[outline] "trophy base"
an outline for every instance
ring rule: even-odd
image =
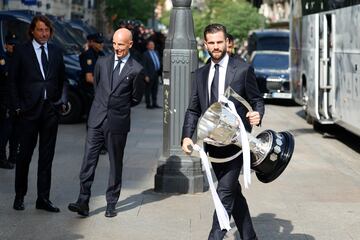
[[[275,131],[270,130],[266,130],[259,134],[258,137],[263,134],[268,134],[272,136],[272,145],[270,150],[267,154],[263,161],[262,160],[260,164],[250,167],[257,172],[256,173],[258,180],[264,183],[268,183],[273,181],[280,176],[287,166],[290,161],[294,148],[295,143],[294,138],[289,132],[280,132],[276,133]]]

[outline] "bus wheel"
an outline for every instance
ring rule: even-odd
[[[308,115],[310,114],[306,112],[308,111],[305,110],[305,119],[308,124],[313,125],[314,124],[314,120],[312,116]]]

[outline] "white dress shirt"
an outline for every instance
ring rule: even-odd
[[[42,65],[41,56],[41,51],[42,53],[41,47],[42,45],[37,42],[37,41],[33,39],[32,44],[34,48],[36,55],[40,68],[43,78],[45,81],[45,77],[44,70]],[[49,59],[48,54],[48,45],[46,42],[43,46],[48,59]],[[46,92],[46,88],[44,94],[44,99],[48,98],[47,97]]]
[[[229,58],[228,54],[225,54],[225,55],[219,63],[219,77],[218,94],[219,98],[224,94],[225,88],[225,82],[226,74]],[[211,85],[214,77],[215,71],[215,64],[212,60],[211,63],[208,79],[208,96],[211,96]]]

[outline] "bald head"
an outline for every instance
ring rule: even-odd
[[[128,55],[129,51],[129,50],[132,46],[133,43],[132,38],[132,32],[125,28],[121,28],[116,31],[115,32],[113,36],[113,45],[114,51],[118,58],[121,59],[127,55]]]

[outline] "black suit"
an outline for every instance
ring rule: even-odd
[[[213,168],[218,180],[218,184],[217,191],[222,202],[229,215],[232,215],[234,219],[242,239],[256,239],[256,237],[252,224],[248,208],[246,201],[241,192],[241,188],[238,179],[242,165],[242,156],[231,161],[224,163],[212,163]],[[229,57],[225,80],[225,90],[229,85],[240,95],[247,100],[255,111],[259,112],[261,117],[264,115],[264,103],[261,95],[258,89],[253,68],[235,58]],[[192,92],[188,109],[185,114],[185,118],[183,127],[182,138],[188,137],[191,138],[196,128],[199,117],[206,111],[209,106],[208,79],[211,64],[207,64],[195,72],[196,76],[192,86]],[[216,147],[212,145],[206,145],[205,150],[213,157],[224,158],[232,155],[240,149],[232,144],[225,147]],[[214,212],[213,226],[208,239],[223,239],[226,232],[225,230],[221,231],[219,225],[216,215]],[[251,127],[246,117],[247,110],[242,104],[235,100],[231,99],[234,103],[237,111],[243,121],[247,131],[251,131]]]
[[[16,166],[15,189],[16,195],[22,197],[26,195],[27,191],[27,183],[29,167],[33,152],[39,137],[38,181],[37,179],[38,198],[49,199],[51,180],[51,168],[54,155],[59,116],[59,109],[65,77],[65,69],[62,52],[58,47],[48,43],[48,69],[47,74],[43,77],[33,44],[29,40],[26,44],[17,46],[9,72],[11,99],[11,103],[13,110],[20,110],[19,118],[20,144],[20,151]]]
[[[108,151],[110,163],[110,174],[106,196],[107,204],[116,204],[120,195],[122,176],[123,156],[127,135],[130,129],[130,107],[136,105],[141,101],[143,89],[144,78],[142,66],[130,56],[119,75],[112,79],[114,64],[114,54],[108,56],[99,58],[96,64],[94,75],[95,96],[91,108],[88,121],[88,130],[86,139],[85,152],[83,162],[80,173],[80,194],[77,202],[88,203],[90,196],[90,191],[94,176],[100,150],[104,143]]]
[[[154,61],[151,56],[149,50],[148,50],[144,52],[143,57],[143,61],[142,61],[145,72],[145,75],[149,77],[149,82],[146,82],[145,89],[145,101],[147,106],[156,106],[157,104],[157,96],[158,90],[159,78],[161,71],[161,66],[160,59],[158,54],[155,50],[153,51],[156,55],[158,59],[159,67],[159,69],[156,69]]]

